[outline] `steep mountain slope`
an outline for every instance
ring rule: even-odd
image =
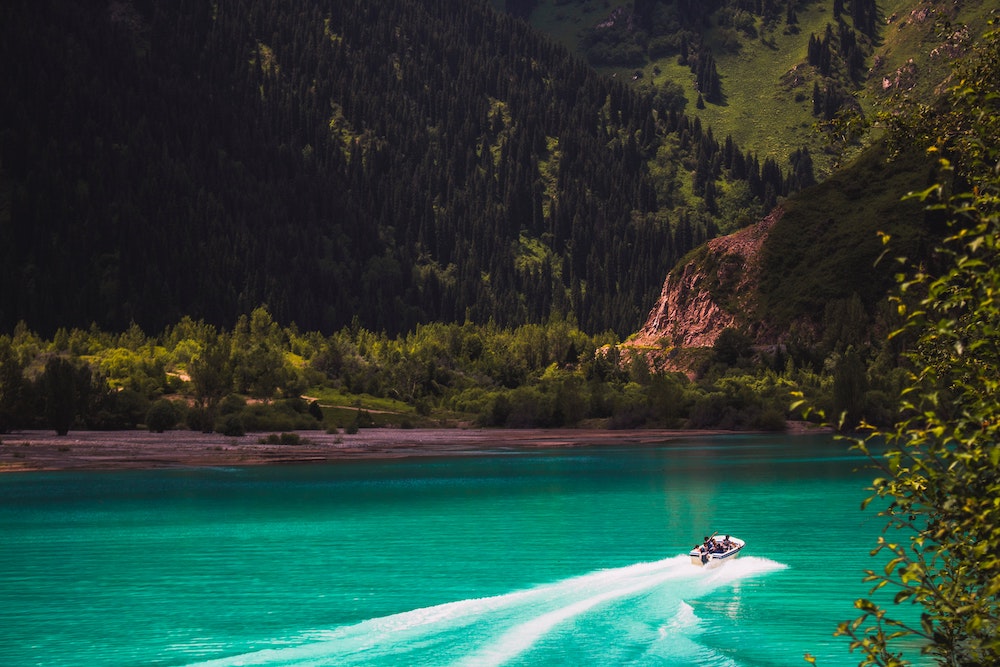
[[[712,347],[722,331],[728,328],[746,329],[753,322],[752,315],[757,311],[756,302],[761,276],[761,255],[762,247],[772,228],[782,218],[783,210],[778,207],[768,216],[757,223],[732,234],[714,239],[684,258],[667,277],[658,300],[640,331],[630,339],[630,344],[641,347]]]
[[[656,348],[683,347],[711,347],[726,327],[749,333],[758,344],[787,343],[789,331],[812,331],[814,343],[835,314],[829,305],[857,300],[874,321],[897,267],[894,257],[927,257],[934,239],[940,237],[944,228],[915,201],[900,201],[907,193],[923,186],[933,163],[924,156],[909,154],[889,156],[884,143],[878,143],[828,180],[792,196],[763,220],[731,235],[714,239],[682,259],[666,278],[660,296],[641,330],[629,340],[631,345]],[[890,235],[890,244],[884,247],[879,233]]]
[[[583,0],[493,0],[495,4],[526,18],[534,27],[556,37],[604,72],[632,82],[633,87],[673,95],[688,113],[761,155],[783,158],[803,146],[811,150],[819,177],[824,177],[858,151],[855,142],[866,122],[872,122],[886,97],[899,93],[928,95],[947,73],[948,65],[981,30],[993,3],[980,0],[945,2],[930,0],[889,0],[873,1],[795,0],[787,2],[652,0],[618,0],[601,4]]]
[[[573,314],[587,330],[633,330],[656,294],[663,269],[714,231],[713,212],[724,205],[758,208],[794,187],[776,163],[762,163],[656,98],[599,75],[558,46],[479,0],[316,1],[228,0],[217,2],[15,0],[0,6],[0,192],[9,193],[0,225],[0,330],[23,320],[44,333],[61,326],[126,328],[131,320],[152,331],[187,314],[224,326],[264,302],[278,320],[327,331],[353,322],[393,334],[427,321],[538,322],[556,313]]]
[[[879,313],[898,266],[894,259],[903,256],[911,262],[931,262],[930,250],[944,232],[943,223],[914,200],[902,201],[907,193],[927,188],[933,169],[933,157],[891,148],[878,139],[822,183],[789,197],[774,213],[752,227],[726,238],[716,239],[686,256],[666,277],[660,298],[631,343],[643,348],[710,347],[726,327],[749,333],[759,345],[786,342],[790,335],[806,337],[805,344],[817,343],[827,328],[839,326],[835,319],[845,303],[859,304],[869,327],[886,314]],[[943,61],[965,52],[985,26],[986,6],[979,2],[953,3],[946,7],[921,1],[909,12],[888,17],[887,39],[873,55],[875,62],[865,104],[904,104],[916,100],[934,100],[951,74]],[[910,54],[898,67],[900,52]],[[892,240],[883,246],[883,234]]]
[[[858,0],[852,3],[809,0],[746,3],[733,0],[694,2],[683,0],[634,0],[599,4],[581,0],[530,0],[506,3],[494,0],[527,17],[535,27],[559,37],[602,71],[631,82],[634,87],[670,95],[690,114],[762,154],[784,159],[802,147],[808,147],[815,157],[820,175],[827,175],[844,146],[831,147],[830,137],[817,130],[842,110],[854,111],[857,106],[849,94],[863,81],[865,62],[877,37],[877,11],[873,0]]]

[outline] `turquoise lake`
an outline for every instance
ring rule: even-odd
[[[0,474],[0,665],[696,665],[755,667],[801,665],[807,651],[826,667],[858,664],[845,639],[832,636],[838,622],[855,617],[852,601],[868,592],[861,576],[883,522],[859,507],[871,476],[864,458],[827,437],[751,436],[690,438],[654,445],[483,453],[478,456],[219,469]],[[686,551],[714,530],[739,536],[749,543],[738,559],[709,571],[689,564]]]

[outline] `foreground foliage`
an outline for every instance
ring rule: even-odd
[[[918,639],[924,653],[934,656],[942,665],[992,665],[1000,663],[1000,436],[1000,186],[1000,32],[989,31],[973,57],[958,70],[947,105],[898,117],[897,135],[904,141],[923,141],[940,159],[942,182],[915,196],[949,217],[951,234],[939,248],[938,261],[901,276],[897,304],[907,320],[894,336],[915,338],[908,356],[912,368],[901,400],[902,416],[892,429],[875,429],[856,445],[873,456],[882,474],[873,481],[873,497],[887,526],[872,555],[889,556],[883,568],[867,572],[874,590],[889,589],[896,604],[914,603],[920,611],[919,622],[908,622],[873,599],[857,600],[860,617],[839,627],[863,653],[862,665],[910,665],[900,644]],[[888,444],[884,455],[874,456],[883,443]]]

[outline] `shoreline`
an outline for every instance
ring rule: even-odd
[[[505,452],[598,446],[653,444],[686,438],[725,435],[755,435],[761,432],[680,429],[619,430],[591,429],[474,429],[444,428],[422,429],[377,428],[360,430],[357,434],[329,434],[319,431],[298,432],[303,441],[298,445],[260,444],[264,432],[235,437],[180,430],[157,433],[142,431],[80,431],[57,437],[52,431],[24,431],[0,435],[0,474],[21,472],[247,466],[286,463],[328,463],[353,460],[428,457],[466,456]],[[792,421],[782,435],[804,435],[828,433],[826,429]]]

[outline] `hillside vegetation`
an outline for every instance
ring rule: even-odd
[[[776,2],[649,0],[598,3],[591,0],[493,0],[527,19],[535,28],[553,36],[604,72],[629,82],[638,89],[667,91],[680,101],[684,111],[759,154],[783,160],[802,147],[810,148],[819,178],[825,177],[854,157],[862,144],[866,125],[873,123],[888,98],[902,93],[926,99],[949,73],[949,66],[984,29],[991,3],[977,0],[949,3],[920,0],[886,0],[882,2],[815,0]]]
[[[763,247],[756,318],[769,324],[772,331],[785,331],[792,322],[803,319],[818,323],[822,322],[827,305],[833,301],[859,297],[867,312],[874,314],[889,290],[899,269],[896,257],[928,257],[935,242],[941,238],[944,228],[940,221],[927,213],[918,201],[902,201],[908,193],[928,186],[933,162],[921,153],[911,151],[891,157],[888,148],[880,142],[862,153],[859,157],[825,181],[784,202],[784,214],[771,230]],[[882,245],[880,234],[892,236],[891,246],[887,248]]]
[[[673,270],[696,278],[715,305],[679,299],[694,308],[722,308],[723,318],[764,345],[794,342],[798,350],[820,346],[797,361],[812,364],[823,340],[837,337],[837,313],[851,303],[861,307],[863,339],[891,325],[884,298],[899,268],[897,256],[925,262],[944,230],[942,222],[913,201],[902,202],[908,192],[928,187],[934,161],[911,146],[887,145],[880,139],[900,110],[922,103],[933,104],[951,75],[950,63],[967,52],[983,30],[990,12],[989,3],[887,2],[876,6],[863,2],[740,3],[626,2],[607,4],[539,1],[507,3],[541,29],[551,30],[593,63],[637,88],[664,95],[680,86],[684,111],[722,127],[763,154],[788,154],[796,145],[806,145],[821,182],[781,201],[779,222],[771,227],[752,267],[740,267],[741,258],[706,252],[705,246],[684,257]],[[720,330],[711,331],[691,313],[674,313],[673,319],[699,328],[698,336],[684,325],[678,339],[715,340]],[[676,325],[666,322],[664,331],[648,324],[638,339],[658,338],[670,349],[674,336],[664,333]],[[754,221],[728,211],[720,219],[722,233]],[[573,32],[555,30],[556,24],[577,26]],[[726,294],[738,282],[742,293]],[[719,80],[705,74],[714,67]],[[690,104],[699,95],[703,104]]]
[[[750,153],[677,110],[670,100],[601,76],[556,44],[479,0],[348,2],[241,0],[220,3],[129,1],[98,3],[16,0],[0,7],[0,187],[0,328],[10,330],[20,319],[48,334],[60,326],[125,328],[133,321],[153,331],[188,315],[231,327],[240,315],[265,302],[281,321],[330,332],[357,320],[373,330],[400,333],[430,321],[519,324],[572,314],[587,331],[630,331],[639,325],[667,266],[732,219],[750,220],[812,174]]]
[[[74,408],[73,424],[112,427],[142,423],[144,403],[167,396],[206,409],[258,410],[256,402],[320,397],[327,407],[355,405],[428,418],[496,425],[661,424],[746,428],[783,423],[793,388],[832,408],[885,423],[900,383],[899,342],[879,344],[879,333],[895,325],[884,299],[899,254],[932,265],[941,222],[900,197],[929,183],[926,139],[907,141],[900,117],[884,116],[890,141],[874,141],[833,176],[815,184],[810,150],[795,150],[787,164],[759,156],[678,109],[676,95],[603,77],[520,21],[475,2],[296,3],[232,2],[209,8],[117,2],[97,8],[53,0],[2,6],[6,89],[0,133],[0,326],[5,358],[0,395],[13,424],[52,424],[43,398],[62,383],[99,400]],[[730,280],[740,268],[726,260],[707,292],[722,306],[749,304],[725,331],[712,331],[708,348],[681,351],[660,336],[653,344],[682,375],[647,366],[642,350],[621,351],[616,344],[639,326],[676,258],[705,259],[704,239],[743,227],[779,209],[761,246],[757,283]],[[917,104],[922,89],[889,86],[894,110]],[[213,369],[213,393],[201,393],[192,368]],[[12,56],[28,49],[34,35],[28,25],[44,36],[34,62]],[[249,336],[256,314],[274,334]],[[813,34],[810,59],[828,53]],[[721,3],[696,15],[710,24]],[[688,25],[679,35],[711,40]],[[725,285],[741,285],[738,300]],[[910,113],[937,114],[929,105]],[[893,239],[883,248],[878,231]]]

